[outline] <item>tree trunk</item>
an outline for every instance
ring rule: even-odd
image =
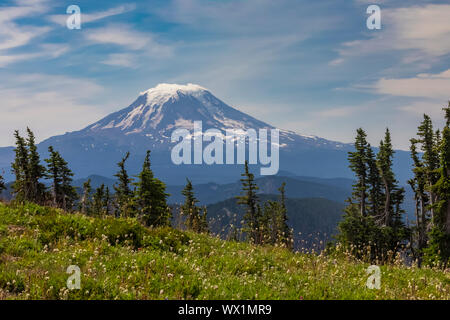
[[[390,218],[390,214],[389,210],[390,206],[390,192],[388,184],[386,180],[387,179],[383,177],[383,182],[385,186],[385,206],[384,210],[385,222],[385,226],[389,226]]]
[[[365,211],[366,205],[365,200],[366,202],[365,196],[366,198],[365,191],[365,181],[363,180],[361,180],[361,209],[360,207],[361,216],[365,216]]]

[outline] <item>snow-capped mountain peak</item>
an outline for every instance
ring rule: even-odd
[[[195,84],[189,83],[185,85],[174,84],[162,83],[153,88],[151,88],[145,91],[140,93],[139,97],[143,96],[146,100],[146,105],[162,104],[166,102],[170,99],[175,99],[179,98],[179,95],[187,95],[200,96],[209,90],[205,88]]]
[[[117,162],[128,150],[132,155],[128,164],[131,173],[139,172],[146,150],[152,150],[152,164],[157,172],[171,183],[184,183],[185,176],[194,177],[199,181],[211,181],[212,177],[221,181],[239,176],[242,168],[238,166],[219,166],[179,167],[171,162],[171,151],[176,143],[170,140],[175,129],[185,128],[193,132],[194,121],[201,121],[203,133],[212,128],[217,129],[226,135],[226,129],[239,129],[246,130],[253,129],[259,133],[259,129],[272,129],[276,128],[228,105],[216,97],[208,90],[201,86],[193,84],[178,85],[174,84],[160,84],[139,94],[129,106],[111,114],[81,130],[52,137],[42,142],[39,146],[45,153],[50,145],[60,152],[69,162],[76,173],[82,177],[95,173],[111,177],[117,170]],[[295,132],[279,129],[280,169],[297,174],[315,176],[341,176],[342,168],[347,168],[347,152],[353,149],[351,145],[327,140],[314,136],[301,135]],[[3,163],[12,163],[12,148],[7,150],[9,157]],[[278,106],[273,105],[275,111]]]
[[[273,129],[276,128],[228,105],[216,97],[208,90],[202,86],[190,83],[185,85],[163,83],[141,93],[130,106],[111,114],[75,134],[113,141],[119,141],[119,144],[127,147],[132,146],[145,145],[153,150],[169,150],[173,144],[170,139],[174,130],[181,128],[193,130],[195,121],[201,121],[203,133],[210,128],[218,129],[225,135],[227,130],[233,130],[240,129],[245,131],[249,129]],[[281,149],[313,148],[328,148],[341,150],[347,148],[343,144],[312,136],[300,135],[292,131],[280,130],[280,145]]]
[[[139,134],[154,138],[159,141],[167,139],[170,135],[170,131],[179,128],[192,129],[194,121],[202,121],[204,129],[213,128],[223,130],[230,129],[271,128],[273,127],[239,111],[229,106],[217,98],[204,87],[191,83],[184,85],[164,83],[140,93],[137,99],[128,107],[110,115],[91,125],[86,130],[93,131],[101,134],[114,131],[120,130],[122,134],[130,135]]]
[[[189,83],[185,85],[175,84],[162,83],[155,86],[157,87],[151,88],[139,94],[142,95],[146,95],[144,94],[156,96],[161,95],[174,95],[180,92],[188,94],[194,93],[200,91],[208,91],[207,89],[199,85],[195,84]]]

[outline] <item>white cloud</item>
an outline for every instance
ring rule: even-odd
[[[38,38],[49,33],[51,28],[47,26],[41,26],[18,24],[14,21],[21,18],[34,17],[43,14],[49,10],[49,5],[47,0],[19,0],[15,2],[18,6],[0,7],[0,68],[4,67],[11,64],[40,57],[52,58],[60,56],[67,51],[67,46],[56,44],[42,44],[32,50],[25,52],[21,52],[11,53],[10,50],[20,48],[28,45]]]
[[[86,39],[94,43],[107,44],[113,44],[125,47],[131,50],[138,50],[143,48],[147,46],[152,40],[150,36],[146,34],[140,32],[134,31],[128,26],[124,25],[111,25],[106,27],[88,30],[85,35]]]
[[[367,109],[367,107],[361,106],[356,107],[354,106],[345,106],[343,107],[339,107],[318,111],[312,112],[313,115],[321,117],[330,118],[337,118],[350,116],[355,114],[356,113],[362,112]]]
[[[173,51],[172,47],[158,42],[154,34],[140,32],[133,30],[130,26],[123,24],[118,24],[86,31],[85,38],[93,44],[111,44],[116,45],[125,50],[139,51],[141,55],[156,58],[164,58],[172,55]],[[125,55],[110,55],[107,61],[115,63],[121,60],[122,67],[127,63],[131,62],[130,55]]]
[[[0,53],[0,68],[4,67],[10,64],[12,64],[17,62],[34,58],[38,55],[34,54],[25,54],[5,55],[1,55]]]
[[[110,54],[106,60],[102,61],[103,64],[122,67],[128,67],[132,68],[136,67],[137,64],[135,55],[126,53],[119,53],[115,54]]]
[[[135,10],[136,7],[135,4],[125,4],[119,6],[102,11],[97,12],[93,13],[86,13],[81,10],[81,24],[94,22],[102,19],[122,14]],[[67,19],[69,15],[51,15],[47,18],[51,21],[65,27]]]
[[[341,48],[337,49],[340,57],[330,64],[335,65],[346,61],[342,58],[348,58],[354,56],[359,56],[377,54],[381,52],[402,51],[402,58],[404,63],[408,63],[432,59],[440,57],[450,53],[450,13],[450,5],[446,4],[430,4],[426,5],[398,8],[382,8],[382,30],[378,31],[370,31],[370,39],[351,41],[343,43]]]
[[[439,101],[421,101],[419,102],[415,102],[397,107],[397,109],[408,113],[414,115],[421,117],[424,113],[432,117],[437,119],[442,118],[443,113],[442,108],[445,106],[444,103],[440,103]]]
[[[56,58],[66,53],[69,49],[69,45],[44,43],[37,48],[34,53],[16,54],[0,54],[0,69],[14,63],[20,62],[21,61],[25,61],[38,58],[45,59],[49,59]]]
[[[35,38],[48,32],[51,29],[47,27],[27,26],[20,26],[13,22],[17,19],[28,17],[45,12],[48,8],[43,5],[33,5],[35,6],[12,7],[4,7],[0,8],[0,50],[5,50],[23,46],[27,44]]]
[[[27,125],[34,130],[39,140],[47,138],[53,135],[79,129],[104,115],[105,114],[87,101],[103,92],[103,88],[91,80],[41,74],[16,75],[12,80],[6,81],[9,77],[3,76],[0,82],[0,94],[2,101],[0,108],[0,145],[9,145],[13,144],[12,132],[16,129],[24,129]]]
[[[424,98],[446,100],[450,99],[450,69],[449,69],[438,74],[419,74],[415,77],[410,78],[390,79],[382,78],[372,85],[368,86],[377,93],[395,96],[416,97],[420,97]]]
[[[324,2],[281,0],[274,1],[270,0],[250,0],[242,1],[238,0],[224,1],[192,0],[175,0],[170,2],[170,5],[158,11],[162,18],[204,32],[219,32],[223,35],[254,36],[265,35],[269,37],[276,35],[296,35],[300,37],[332,28],[340,21],[341,17],[328,13],[323,15]]]

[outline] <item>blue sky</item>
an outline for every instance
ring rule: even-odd
[[[441,109],[450,97],[450,4],[445,1],[287,0],[159,0],[126,2],[112,1],[80,1],[14,0],[0,3],[0,147],[13,144],[12,131],[30,126],[41,140],[53,135],[80,129],[106,115],[129,105],[139,93],[160,83],[195,83],[207,88],[225,102],[257,118],[282,128],[344,142],[352,142],[356,127],[366,128],[371,144],[377,145],[386,127],[391,129],[395,147],[406,150],[423,113],[430,114],[437,124],[442,125]],[[368,30],[366,26],[366,9],[371,3],[381,6],[382,30]],[[81,30],[69,30],[66,26],[66,8],[73,3],[81,7]]]

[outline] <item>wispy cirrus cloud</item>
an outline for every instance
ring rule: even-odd
[[[356,113],[363,112],[369,108],[366,106],[360,107],[362,106],[342,106],[344,107],[339,107],[322,110],[313,112],[311,113],[315,116],[327,118],[336,118],[347,117],[355,114]]]
[[[11,64],[43,56],[55,56],[49,53],[49,49],[56,49],[55,45],[48,44],[48,46],[42,45],[38,45],[38,49],[31,53],[27,52],[16,52],[12,53],[11,50],[15,49],[19,49],[48,34],[51,28],[47,26],[41,26],[21,24],[17,23],[18,19],[34,17],[46,13],[49,9],[49,3],[45,0],[17,0],[14,5],[0,8],[0,68],[5,67]]]
[[[33,53],[27,53],[5,54],[0,54],[0,68],[5,67],[11,64],[38,58],[45,59],[51,59],[59,57],[69,51],[69,46],[64,44],[45,43],[37,46]]]
[[[121,67],[136,68],[137,66],[137,57],[135,54],[125,53],[116,53],[114,54],[109,54],[107,58],[106,59],[102,61],[102,63],[108,65]]]
[[[129,4],[125,4],[105,10],[91,13],[82,12],[81,20],[82,24],[94,22],[103,19],[110,17],[119,15],[135,10],[136,6],[133,2]],[[69,16],[62,14],[57,15],[49,15],[48,20],[59,25],[64,26],[66,25],[67,17]]]
[[[35,5],[37,6],[7,7],[0,8],[0,51],[17,48],[27,44],[37,37],[47,33],[51,28],[43,26],[20,25],[15,22],[16,19],[28,17],[42,13],[46,11],[47,7],[43,5]]]
[[[339,57],[329,63],[332,65],[337,65],[342,63],[352,57],[370,55],[395,51],[401,52],[402,62],[407,63],[417,62],[427,60],[435,60],[439,57],[450,54],[450,18],[450,5],[446,4],[427,4],[406,7],[394,8],[382,8],[382,22],[383,28],[381,31],[371,32],[368,39],[344,42],[338,50]]]
[[[437,74],[422,73],[414,77],[404,78],[382,78],[367,87],[378,93],[395,96],[414,97],[445,100],[450,98],[450,69],[449,69]]]
[[[114,25],[110,25],[105,27],[93,29],[85,33],[85,38],[92,43],[97,44],[112,44],[124,47],[130,50],[139,50],[143,48],[148,46],[154,42],[153,38],[149,34],[135,31],[129,26],[125,24],[118,24]]]
[[[135,30],[130,26],[126,24],[112,24],[107,26],[90,30],[85,35],[85,39],[92,45],[115,45],[122,51],[109,54],[106,59],[101,62],[104,64],[115,66],[135,68],[141,58],[165,58],[173,56],[173,46],[160,43],[155,35],[149,32],[139,32]]]
[[[0,120],[0,134],[4,139],[2,143],[13,144],[13,138],[11,134],[15,129],[23,129],[27,126],[31,127],[42,140],[56,133],[79,129],[80,125],[86,125],[105,114],[88,100],[104,92],[104,88],[93,81],[88,79],[44,74],[23,74],[12,77],[6,75],[0,76],[1,115]]]

